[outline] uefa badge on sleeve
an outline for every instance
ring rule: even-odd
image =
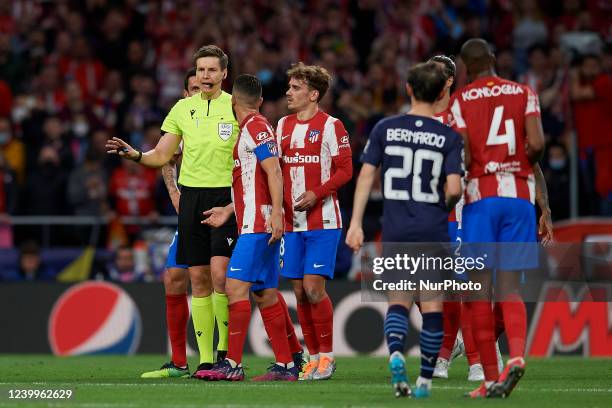
[[[233,131],[233,124],[231,123],[219,123],[218,126],[218,134],[220,138],[224,141],[225,141],[229,140],[232,135]]]

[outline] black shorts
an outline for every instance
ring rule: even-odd
[[[181,191],[178,220],[178,230],[179,238],[176,259],[177,263],[191,266],[210,265],[210,257],[215,256],[221,256],[230,257],[235,246],[238,234],[236,220],[233,215],[222,227],[214,228],[201,223],[203,212],[211,208],[225,206],[231,202],[231,188],[227,187],[219,188],[198,188],[182,186]]]

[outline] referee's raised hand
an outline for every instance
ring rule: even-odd
[[[141,154],[120,138],[114,137],[108,140],[107,141],[105,146],[108,154],[116,154],[120,156],[128,159],[133,160],[137,159]]]

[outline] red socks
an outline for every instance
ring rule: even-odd
[[[501,304],[501,308],[503,312],[503,319],[509,348],[510,358],[520,357],[524,357],[526,337],[526,328],[527,322],[525,305],[519,294],[511,294]]]
[[[319,344],[319,351],[323,353],[331,353],[333,349],[333,307],[329,296],[325,296],[323,300],[315,304],[311,304],[311,308],[312,320],[317,340]]]
[[[466,302],[461,303],[461,327],[464,344],[465,352],[469,365],[480,364],[480,358],[475,344],[472,330],[471,311]]]
[[[278,295],[278,300],[284,310],[285,314],[285,320],[286,332],[290,350],[292,354],[297,353],[302,351],[302,347],[297,338],[291,318],[288,309],[287,305],[283,297],[279,290]]]
[[[460,323],[463,318],[461,315],[461,302],[445,301],[443,304],[443,324],[444,332],[443,341],[438,357],[449,360],[457,335]]]
[[[499,376],[495,344],[494,327],[494,319],[490,301],[476,301],[470,302],[469,307],[471,312],[472,332],[480,357],[484,372],[486,381],[496,381]]]
[[[278,302],[273,305],[260,310],[263,322],[277,362],[286,364],[292,361],[292,358],[287,339],[285,320],[285,309],[281,303],[282,302]],[[230,323],[232,318],[230,314]]]
[[[186,350],[186,328],[189,315],[189,311],[186,294],[176,295],[166,294],[166,317],[168,332],[170,339],[172,354],[172,361],[176,367],[183,367],[187,365]]]
[[[302,304],[298,303],[297,306],[298,321],[299,321],[306,346],[310,355],[314,355],[319,353],[319,343],[315,334],[314,324],[312,319],[311,304],[307,302]]]
[[[495,322],[495,339],[499,339],[502,334],[504,333],[505,329],[504,318],[503,313],[502,302],[495,302],[493,306],[493,311]]]
[[[227,358],[233,360],[236,364],[240,364],[242,359],[244,345],[248,330],[251,314],[251,306],[250,301],[244,300],[229,305],[229,316],[228,339],[228,351]]]

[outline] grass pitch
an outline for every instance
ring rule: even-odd
[[[526,375],[508,400],[484,400],[476,401],[465,399],[462,395],[478,385],[466,382],[467,368],[464,358],[452,363],[449,380],[434,380],[433,396],[429,400],[395,399],[391,390],[386,358],[362,357],[338,358],[338,370],[332,380],[319,382],[278,383],[252,383],[249,379],[265,371],[271,359],[246,356],[244,363],[248,380],[240,383],[210,382],[188,379],[145,380],[140,378],[141,372],[158,368],[169,358],[160,355],[71,357],[61,358],[44,355],[0,355],[0,407],[50,406],[55,407],[115,408],[160,407],[196,408],[205,407],[372,407],[395,406],[424,407],[462,407],[467,406],[524,407],[595,407],[612,408],[612,359],[586,359],[575,357],[564,357],[528,360]],[[71,389],[74,396],[69,400],[17,400],[9,398],[9,389]],[[410,358],[408,362],[410,378],[413,382],[418,374],[419,364],[418,359]],[[192,358],[192,367],[197,366]]]

